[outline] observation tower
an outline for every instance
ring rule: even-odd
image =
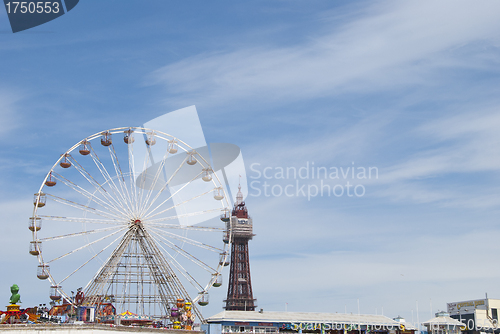
[[[226,234],[224,242],[231,240],[231,254],[230,271],[227,298],[224,302],[226,303],[225,310],[232,311],[255,311],[256,301],[253,297],[250,272],[249,257],[248,241],[253,238],[253,225],[244,201],[240,186],[236,198],[236,202],[230,216],[226,220],[226,230],[232,232],[232,239]]]

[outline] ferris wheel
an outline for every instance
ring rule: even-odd
[[[141,315],[167,318],[178,299],[204,306],[208,304],[208,292],[211,287],[221,287],[221,270],[227,265],[231,233],[223,222],[228,222],[229,200],[218,174],[202,154],[203,149],[196,150],[180,139],[162,132],[144,128],[131,127],[110,129],[85,138],[63,153],[48,172],[33,200],[34,208],[28,224],[33,237],[28,251],[38,259],[37,278],[50,281],[50,298],[55,301],[64,301],[72,304],[95,306],[112,303],[118,312],[130,311]],[[197,307],[193,307],[193,313],[202,321],[202,316]],[[79,288],[76,298],[73,292]]]

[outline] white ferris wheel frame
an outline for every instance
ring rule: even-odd
[[[165,140],[170,143],[176,143],[180,153],[186,152],[186,157],[172,176],[163,186],[166,187],[182,166],[186,164],[186,160],[191,157],[195,159],[203,167],[203,171],[207,170],[211,172],[212,179],[208,181],[213,183],[215,189],[222,193],[223,198],[219,200],[220,206],[218,210],[226,211],[231,207],[228,196],[224,187],[216,172],[212,170],[211,164],[191,146],[180,139],[164,132],[146,128],[138,127],[121,127],[98,132],[78,142],[65,152],[54,164],[45,177],[35,197],[32,219],[42,218],[46,220],[47,216],[40,215],[38,211],[42,208],[38,205],[42,195],[47,187],[46,182],[53,174],[61,162],[66,159],[85,142],[89,143],[94,140],[100,138],[107,133],[112,135],[119,134],[123,134],[128,131],[132,134],[149,136],[148,135],[153,133],[155,139]],[[109,172],[96,154],[90,154],[93,161],[101,173],[101,175],[118,194],[121,190],[120,198],[110,198],[109,203],[101,203],[101,208],[98,214],[104,218],[98,220],[99,224],[105,224],[116,225],[120,220],[113,216],[120,213],[124,220],[128,221],[131,218],[124,215],[124,211],[131,209],[140,217],[150,210],[155,200],[151,200],[154,190],[154,186],[149,190],[146,199],[143,203],[134,203],[137,205],[133,208],[134,205],[132,195],[121,184],[119,188],[114,182],[121,182],[119,178],[127,177],[132,178],[131,163],[134,159],[129,150],[128,163],[129,161],[129,173],[123,173],[120,166],[115,165],[115,160],[119,165],[119,160],[112,143],[109,147],[109,153],[113,162],[115,176]],[[168,237],[182,239],[181,241],[187,243],[210,250],[215,250],[221,254],[219,263],[216,268],[208,267],[212,269],[215,269],[209,282],[204,286],[196,283],[203,288],[199,291],[197,296],[191,296],[193,303],[198,301],[214,284],[228,260],[229,254],[229,246],[231,242],[223,242],[223,247],[219,248],[205,244],[201,242],[177,235],[168,235],[168,233],[160,232],[159,227],[179,228],[188,230],[193,229],[199,231],[213,231],[214,228],[208,227],[198,227],[194,225],[188,228],[177,224],[161,224],[161,219],[157,219],[144,224],[149,232],[156,235],[156,238],[152,238],[162,251],[164,256],[177,271],[183,275],[185,279],[192,284],[195,278],[185,275],[186,271],[176,259],[177,255],[190,258],[181,252],[174,257],[171,256],[162,244],[158,242],[158,238],[164,239]],[[97,231],[82,231],[67,235],[51,236],[54,238],[63,238],[100,232],[113,231],[112,233],[105,235],[105,238],[113,238],[113,241],[105,248],[98,252],[87,261],[83,263],[66,277],[58,280],[53,276],[51,271],[48,272],[48,279],[52,286],[57,288],[60,294],[71,304],[75,304],[74,299],[61,287],[62,283],[71,276],[78,273],[87,264],[92,261],[103,251],[108,247],[116,243],[116,241],[123,237],[128,226],[122,222],[124,228],[111,227]],[[92,223],[93,218],[86,218],[86,214],[90,209],[89,203],[96,201],[97,197],[76,184],[71,184],[71,180],[66,180],[66,186],[79,193],[88,199],[87,205],[72,202],[60,197],[54,197],[53,200],[66,204],[84,212],[85,216],[81,218],[73,217],[72,218],[52,216],[49,220],[72,221],[86,223]],[[42,248],[37,256],[39,267],[49,264],[80,250],[88,247],[104,238],[100,238],[91,243],[75,249],[68,253],[63,254],[58,258],[48,261],[44,260]],[[100,190],[95,186],[100,184],[87,173],[82,165],[72,163],[72,166],[95,187],[94,193]],[[33,242],[43,242],[51,239],[51,237],[39,238],[39,231],[35,228],[32,232]],[[229,239],[233,233],[229,233],[225,228],[221,228],[220,231],[227,234]],[[149,213],[143,219],[153,218],[158,215]],[[201,214],[198,212],[184,214],[187,216]],[[200,174],[192,180],[185,184],[187,185],[199,178]],[[182,216],[177,214],[170,219],[174,220]],[[167,152],[162,162],[162,164],[170,154]],[[166,202],[163,202],[154,209],[153,212]],[[100,269],[108,263],[109,258],[103,264]],[[158,178],[156,174],[154,182],[158,182]],[[185,187],[181,187],[177,192],[181,191]],[[109,211],[102,211],[107,207]],[[91,150],[93,151],[92,145],[89,145]],[[85,286],[88,287],[92,280]],[[127,143],[122,143],[125,145],[132,145]],[[168,210],[176,207],[174,206],[167,209]],[[205,193],[199,196],[208,195]],[[141,194],[141,201],[144,194]],[[136,192],[138,187],[134,187]],[[130,183],[135,184],[134,180]],[[193,200],[192,198],[185,202]]]

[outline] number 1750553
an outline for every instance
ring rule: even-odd
[[[60,6],[59,2],[48,2],[24,1],[22,2],[7,2],[6,7],[8,14],[13,13],[19,13],[23,14],[28,13],[32,14],[36,13],[40,14],[45,13],[47,14],[52,13],[57,14],[60,10]]]

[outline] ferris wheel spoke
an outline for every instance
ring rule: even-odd
[[[146,228],[150,227],[150,226],[159,228],[164,229],[162,228],[169,229],[173,229],[190,230],[194,231],[213,232],[222,232],[226,230],[223,228],[214,227],[198,226],[193,226],[186,225],[186,226],[175,224],[161,224],[145,222],[144,224]]]
[[[150,199],[153,192],[156,186],[162,171],[164,168],[167,157],[168,159],[169,151],[167,150],[160,163],[160,165],[157,170],[155,174],[155,176],[152,185],[151,185],[146,197],[142,204],[140,210],[139,208],[139,212],[143,213],[147,204]]]
[[[115,208],[116,211],[120,211],[125,212],[125,208],[105,189],[90,173],[71,156],[70,158],[73,162],[75,169],[99,192],[103,197],[107,199],[110,205]]]
[[[194,177],[188,182],[186,183],[180,188],[172,194],[166,199],[152,210],[148,212],[149,213],[145,216],[146,218],[148,217],[159,208],[169,201],[170,200],[177,194],[198,177],[202,172],[199,173],[199,174]],[[156,214],[150,217],[158,216],[157,215],[167,211],[174,207],[171,207],[166,210]],[[188,201],[192,200],[197,197],[194,197],[189,200],[186,201]],[[149,209],[151,206],[148,207],[148,208]]]
[[[86,198],[95,203],[98,204],[107,209],[113,211],[118,214],[121,214],[121,210],[120,212],[115,206],[110,205],[111,203],[105,201],[77,185],[63,176],[57,173],[52,173],[53,177],[69,187],[70,188],[86,197]]]
[[[61,285],[62,283],[73,275],[94,259],[100,254],[107,249],[123,236],[120,235],[105,247],[101,250],[98,252],[88,260],[85,262],[71,273],[68,275],[57,284],[57,285]]]
[[[157,233],[170,238],[185,242],[194,246],[208,250],[214,252],[219,253],[219,254],[225,250],[203,243],[195,240],[182,236],[169,232],[161,230],[157,228],[152,228],[150,229],[154,231]]]
[[[149,220],[150,219],[143,221],[146,223],[157,223],[163,221],[174,220],[180,218],[196,216],[201,215],[208,213],[220,211],[220,209],[216,208],[218,209],[213,209],[200,211],[192,213],[183,214],[171,216]]]
[[[164,213],[174,208],[179,207],[179,206],[187,203],[193,200],[201,197],[211,192],[213,190],[210,190],[201,194],[179,203],[168,208],[153,215],[151,215],[154,211],[162,205],[180,191],[184,186],[178,190],[173,194],[166,200],[161,204],[145,216],[145,219],[152,218],[159,215]]]
[[[38,217],[45,219],[43,220],[62,221],[68,222],[87,223],[101,224],[120,225],[124,225],[123,220],[111,219],[100,219],[88,218],[74,217],[54,216],[42,215],[38,215]]]
[[[121,168],[121,166],[113,144],[109,147],[109,149],[110,157],[113,164],[120,188],[122,192],[126,198],[125,202],[130,212],[134,211],[132,207],[131,208],[132,200],[128,191],[128,189],[125,183],[125,178]]]
[[[134,178],[135,176],[135,170],[134,149],[134,145],[128,145],[128,155],[129,181],[130,193],[132,197],[132,198],[137,199],[137,187],[136,187]],[[138,210],[137,205],[137,201],[133,200],[132,205],[134,207],[134,211],[137,212]]]
[[[101,174],[108,184],[110,189],[113,193],[115,197],[111,196],[116,203],[121,207],[123,211],[127,212],[127,210],[123,203],[124,201],[123,195],[121,194],[112,178],[109,174],[107,170],[92,147],[91,148],[90,155],[94,163]],[[128,212],[129,214],[132,212]],[[117,199],[122,199],[120,200]]]
[[[83,211],[90,212],[97,215],[107,218],[112,219],[117,218],[101,210],[94,208],[65,199],[54,195],[49,194],[45,194],[49,197],[56,202],[70,206],[78,209]],[[128,218],[126,217],[121,217],[126,219]]]
[[[43,238],[39,239],[39,241],[51,241],[55,240],[68,238],[73,237],[98,233],[110,231],[118,229],[122,227],[123,226],[114,226],[116,227],[111,227],[80,232],[56,236]]]
[[[126,227],[105,236],[91,242],[85,245],[75,249],[74,250],[64,254],[51,260],[45,263],[47,263],[48,264],[61,259],[65,257],[75,253],[92,245],[96,243],[106,239],[128,228]]]
[[[202,291],[204,289],[202,285],[175,259],[175,257],[170,254],[162,245],[163,242],[156,240],[152,235],[151,237],[156,243],[161,250],[169,257],[170,261],[169,261],[172,266],[176,268],[179,273],[194,287],[198,290],[199,287]],[[167,247],[171,248],[171,247],[167,245]]]
[[[174,251],[179,254],[188,259],[200,267],[211,273],[216,271],[215,270],[215,269],[210,266],[193,255],[176,245],[165,237],[155,231],[151,231],[151,233],[155,234],[159,239],[160,237],[160,242],[161,242]]]
[[[152,167],[154,162],[152,158],[151,147],[152,146],[146,145],[146,151],[145,156],[143,160],[142,172],[140,176],[140,182],[138,186],[139,190],[138,196],[137,199],[137,209],[140,214],[143,199],[145,184],[147,177],[147,172],[148,166]]]
[[[152,206],[167,187],[172,180],[177,174],[186,161],[187,161],[188,157],[186,156],[185,158],[177,168],[175,171],[156,195],[149,205],[148,206],[142,213],[143,216]],[[168,199],[163,202],[160,206],[167,201],[172,198],[172,194]],[[155,210],[157,209],[156,207]]]

